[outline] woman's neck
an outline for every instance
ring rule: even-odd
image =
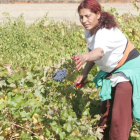
[[[96,33],[95,32],[94,30],[90,30],[90,34],[91,36]]]

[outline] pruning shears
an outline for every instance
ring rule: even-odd
[[[78,84],[76,81],[75,84],[69,87],[69,89],[76,87],[77,89],[80,88],[81,88],[89,82],[88,81],[84,82]]]
[[[84,81],[80,83],[75,82],[72,86],[69,87],[69,89],[76,87],[77,89],[80,88],[81,88],[88,83],[88,81],[84,82]],[[72,56],[74,57],[71,57],[71,59],[76,60],[76,56]]]

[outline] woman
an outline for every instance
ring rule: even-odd
[[[140,122],[140,113],[139,109],[140,105],[140,88],[138,85],[140,82],[140,64],[139,66],[140,61],[139,52],[135,48],[125,36],[118,28],[113,16],[106,12],[102,12],[100,4],[95,0],[85,0],[81,2],[78,8],[79,17],[81,23],[85,29],[85,37],[88,46],[89,52],[84,54],[78,55],[73,56],[72,59],[74,59],[76,64],[76,69],[81,70],[83,64],[86,62],[86,64],[83,70],[81,75],[77,77],[76,82],[81,83],[86,79],[89,72],[94,65],[96,63],[101,70],[94,79],[96,87],[101,87],[99,96],[101,97],[102,103],[101,113],[102,113],[99,126],[104,126],[104,133],[103,140],[128,140],[133,117],[137,122]]]

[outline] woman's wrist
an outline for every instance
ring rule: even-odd
[[[89,62],[88,61],[89,56],[88,53],[83,54],[84,56],[84,58],[85,62]]]

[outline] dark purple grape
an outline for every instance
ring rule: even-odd
[[[53,74],[53,80],[58,81],[62,81],[67,75],[67,70],[68,69],[64,68],[60,70],[57,70],[57,72]]]

